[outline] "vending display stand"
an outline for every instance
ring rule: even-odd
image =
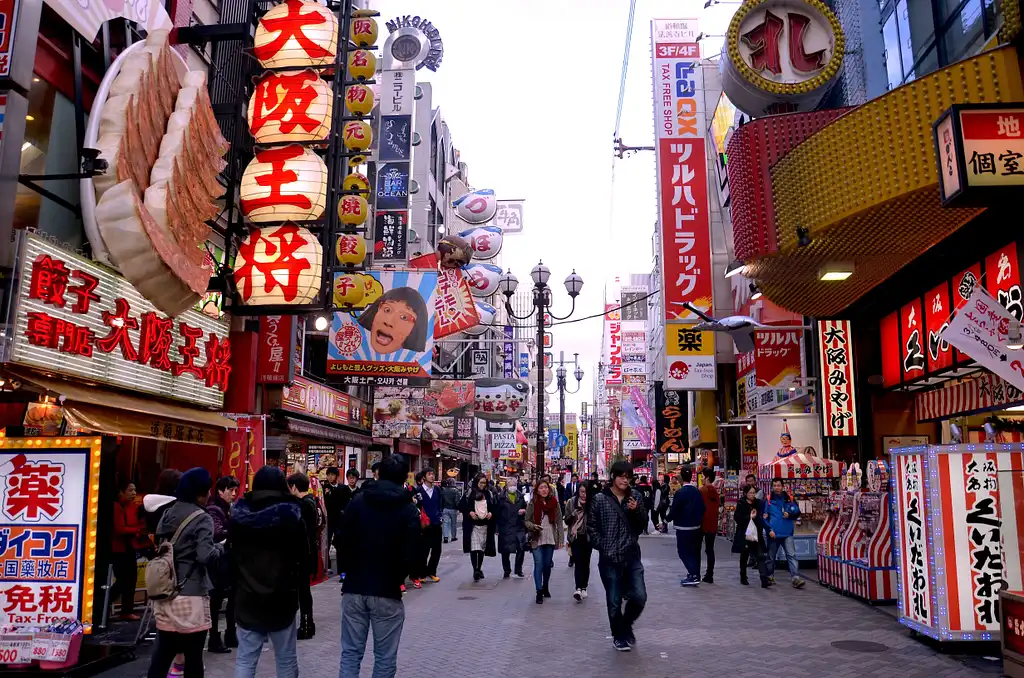
[[[848,583],[844,577],[848,574],[844,569],[841,554],[842,538],[852,520],[853,510],[853,493],[835,491],[829,494],[826,506],[826,518],[818,534],[816,543],[819,583],[835,590],[845,592],[848,588]]]
[[[1021,577],[1021,547],[1024,543],[1024,521],[1018,507],[1024,498],[1024,443],[988,443],[982,444],[926,445],[890,449],[893,478],[892,490],[893,544],[897,569],[897,595],[900,622],[916,632],[939,641],[989,641],[1001,639],[999,599],[1001,589],[1016,591],[1024,589]]]
[[[845,592],[874,604],[896,603],[896,569],[893,560],[888,497],[888,493],[882,492],[852,492],[853,504],[852,518],[840,543]]]
[[[772,479],[781,478],[787,486],[788,490],[800,507],[801,515],[795,526],[794,547],[799,561],[817,561],[816,543],[821,529],[828,516],[827,508],[829,494],[837,488],[840,475],[839,462],[802,453],[795,453],[759,467],[758,481],[766,496],[770,495]]]

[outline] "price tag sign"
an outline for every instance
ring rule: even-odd
[[[32,638],[32,649],[31,651],[32,659],[36,661],[46,661],[49,653],[51,645],[51,638],[52,634],[47,632],[37,632]]]
[[[33,644],[33,638],[31,634],[7,634],[0,637],[0,664],[12,665],[25,664],[30,664],[33,660],[32,654]]]
[[[72,638],[72,635],[60,634],[53,634],[49,644],[47,655],[45,661],[59,662],[63,663],[67,660]]]

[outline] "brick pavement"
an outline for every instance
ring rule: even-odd
[[[615,653],[610,644],[603,593],[594,560],[589,599],[579,604],[572,600],[573,581],[564,550],[556,553],[551,586],[553,597],[542,606],[535,605],[532,579],[502,581],[500,559],[486,559],[483,585],[473,585],[468,558],[461,553],[461,542],[446,546],[439,570],[440,582],[406,594],[407,615],[399,657],[399,677],[423,675],[425,662],[447,678],[478,678],[482,676],[558,676],[599,677],[629,674],[652,678],[664,676],[784,675],[788,678],[903,676],[909,678],[962,678],[1000,674],[998,662],[977,669],[940,653],[917,641],[889,615],[810,583],[802,591],[793,590],[783,569],[777,587],[769,590],[739,585],[737,561],[724,540],[718,540],[719,565],[715,584],[684,590],[677,585],[681,572],[672,536],[642,537],[649,602],[635,629],[639,644],[632,653]],[[301,672],[307,676],[335,676],[338,670],[340,623],[338,584],[334,581],[314,587],[318,637],[299,643]],[[226,678],[233,675],[233,656],[205,655],[208,678]],[[860,640],[884,644],[889,649],[875,654],[835,650],[829,643],[841,640]],[[136,678],[145,675],[146,657],[102,674],[106,678]],[[273,656],[265,651],[257,676],[273,676]],[[363,676],[371,675],[372,639],[364,663]],[[533,566],[528,554],[526,572]]]

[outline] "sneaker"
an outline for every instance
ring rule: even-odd
[[[573,598],[578,602],[582,602],[583,598],[583,594],[581,589],[577,588],[573,594]]]
[[[806,583],[802,578],[797,578],[792,580],[792,586],[797,589],[803,589]]]
[[[515,572],[513,576],[518,579],[524,579],[525,575],[521,572]]]
[[[417,579],[412,580],[413,589],[422,589],[422,584],[421,580]]]
[[[626,640],[617,638],[613,640],[613,645],[614,649],[620,652],[629,652],[632,648]]]
[[[769,584],[771,585],[775,585],[775,577],[773,576],[769,576],[768,579]]]
[[[708,584],[713,584],[714,582],[713,575],[709,574],[706,574],[701,581]]]
[[[441,579],[435,575],[427,576],[427,580],[431,582],[432,583],[438,583]]]
[[[581,589],[582,598],[585,599],[589,598],[588,597],[588,593],[586,588],[582,588],[584,589]]]
[[[168,678],[174,678],[179,677],[184,675],[184,665],[176,662],[171,664],[172,665],[167,674]]]
[[[509,572],[504,572],[503,575],[503,579],[508,579],[511,577],[511,573]]]
[[[684,579],[680,580],[680,586],[687,587],[694,587],[699,586],[700,580],[696,575],[690,575]]]
[[[631,629],[627,633],[624,638],[626,642],[631,646],[629,647],[635,647],[637,642],[634,634]]]

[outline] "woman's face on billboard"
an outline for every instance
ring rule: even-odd
[[[417,317],[413,309],[404,302],[395,300],[386,300],[379,305],[370,329],[370,344],[374,351],[385,354],[400,350],[416,325]]]

